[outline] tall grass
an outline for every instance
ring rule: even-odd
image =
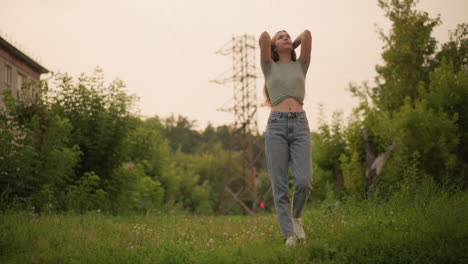
[[[310,201],[303,217],[308,240],[292,248],[284,247],[275,215],[201,217],[172,215],[113,216],[95,212],[89,212],[83,215],[46,213],[38,215],[29,212],[9,211],[0,215],[0,263],[467,263],[468,227],[468,192],[449,192],[434,188],[426,188],[415,193],[407,189],[385,199],[370,199],[366,200],[350,199],[343,202],[326,202],[319,204]]]

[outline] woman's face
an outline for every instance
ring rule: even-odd
[[[276,51],[279,53],[286,51],[289,51],[289,53],[292,49],[292,41],[289,35],[286,31],[280,31],[276,34],[274,43]]]

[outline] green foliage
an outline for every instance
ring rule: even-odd
[[[123,141],[135,124],[130,111],[135,98],[125,93],[125,85],[118,79],[107,85],[104,84],[102,70],[97,68],[92,76],[81,75],[76,83],[66,74],[56,74],[56,89],[51,91],[49,99],[53,111],[70,120],[73,127],[71,134],[71,145],[78,145],[83,153],[79,163],[78,174],[93,171],[104,180],[108,180],[111,176],[113,171],[125,160],[126,148]]]
[[[440,66],[444,57],[452,63],[454,68],[453,72],[458,72],[463,69],[467,70],[468,66],[468,23],[463,23],[456,26],[455,31],[450,33],[450,38],[449,42],[443,44],[441,49],[436,55],[432,64],[434,68]]]
[[[67,208],[72,211],[76,211],[82,213],[86,211],[100,208],[106,199],[106,193],[101,187],[100,181],[101,181],[100,177],[93,172],[88,172],[83,175],[74,185],[70,185],[65,198]]]
[[[130,131],[123,145],[126,146],[128,153],[128,160],[135,163],[144,162],[145,173],[155,179],[159,179],[167,169],[167,164],[169,160],[170,150],[169,142],[162,134],[162,126],[157,119],[151,118],[144,121],[140,121],[136,128]]]
[[[329,184],[334,185],[337,193],[341,191],[337,185],[340,185],[338,177],[342,177],[342,171],[340,157],[345,151],[346,144],[344,136],[344,130],[343,126],[342,113],[336,111],[333,115],[332,124],[328,125],[323,119],[321,119],[317,133],[312,133],[313,173],[313,187],[314,191],[312,194],[313,198],[324,199],[327,191],[325,187]]]
[[[443,58],[439,67],[434,70],[430,76],[431,83],[425,89],[420,86],[420,97],[428,102],[428,106],[435,111],[442,111],[453,117],[457,125],[457,137],[459,137],[459,142],[455,152],[458,158],[457,168],[461,172],[460,177],[464,178],[464,185],[468,184],[468,175],[466,174],[468,167],[468,110],[466,102],[468,101],[468,65],[463,65],[458,71],[451,61],[458,58],[447,59]],[[464,44],[468,45],[468,37],[465,33]]]
[[[314,141],[314,147],[317,148],[315,156],[317,165],[326,170],[336,171],[337,168],[339,168],[339,163],[338,159],[341,153],[344,153],[346,144],[343,134],[344,134],[343,127],[342,113],[338,112],[334,112],[332,120],[332,124],[330,126],[322,121],[320,123],[317,135],[318,137]],[[332,181],[335,179],[333,178],[326,180]]]
[[[343,153],[340,157],[340,161],[342,165],[343,174],[344,182],[344,187],[348,194],[355,195],[361,198],[365,197],[366,186],[366,182],[364,177],[365,173],[365,168],[362,161],[357,152],[351,152],[351,156],[349,157]]]
[[[149,166],[145,160],[136,164],[131,163],[123,164],[120,168],[116,170],[114,177],[121,182],[122,189],[117,192],[114,191],[116,197],[114,203],[112,204],[114,213],[124,213],[129,212],[146,213],[154,211],[159,211],[162,207],[164,195],[165,191],[160,182],[154,178],[146,174],[146,169],[144,168]]]
[[[8,89],[4,94],[7,107],[0,114],[0,137],[2,141],[0,169],[3,173],[0,182],[3,207],[15,200],[32,205],[39,210],[45,205],[51,203],[55,206],[59,206],[58,202],[50,197],[58,196],[74,176],[74,168],[79,160],[81,152],[78,146],[70,144],[71,126],[69,120],[49,111],[49,107],[43,96],[43,92],[48,90],[46,84],[38,83],[41,92],[34,97],[23,96],[16,100]],[[31,87],[24,86],[22,95]]]
[[[28,193],[33,186],[32,181],[35,179],[29,175],[31,175],[33,162],[37,155],[32,146],[26,144],[28,133],[24,130],[22,130],[19,124],[5,115],[1,115],[0,144],[2,147],[0,149],[0,181],[2,193],[1,199],[3,208],[7,203],[11,202],[12,197],[19,195],[22,196]]]
[[[104,85],[101,69],[97,69],[93,77],[81,76],[76,85],[67,74],[55,74],[55,89],[49,89],[48,82],[40,82],[36,85],[37,93],[31,93],[31,83],[24,86],[19,98],[12,97],[10,89],[4,92],[6,107],[0,114],[0,140],[2,141],[0,169],[3,173],[0,183],[2,198],[2,209],[14,203],[24,206],[33,206],[37,210],[53,208],[59,210],[72,210],[83,211],[100,207],[106,200],[108,190],[112,190],[112,171],[122,163],[128,152],[123,143],[134,123],[129,110],[134,97],[127,96],[123,90],[124,85],[117,80],[107,86]]]
[[[397,141],[399,146],[392,161],[397,164],[390,163],[389,167],[394,169],[393,176],[398,178],[403,175],[402,170],[410,166],[410,162],[414,157],[415,152],[419,153],[418,161],[420,165],[421,174],[431,175],[440,183],[445,183],[443,177],[454,173],[455,166],[458,161],[455,150],[459,142],[459,136],[457,132],[456,120],[457,116],[451,117],[444,112],[429,109],[425,100],[417,101],[413,107],[408,99],[400,110],[396,112],[394,118],[390,121],[394,130],[394,137]]]
[[[379,192],[384,195],[395,191],[401,183],[413,178],[419,180],[429,177],[439,184],[460,185],[466,187],[467,181],[466,171],[468,164],[467,110],[468,90],[467,64],[466,51],[468,49],[467,24],[459,25],[449,41],[442,45],[442,49],[436,52],[436,41],[431,35],[433,28],[441,23],[440,18],[430,18],[426,12],[415,10],[416,1],[410,0],[380,0],[379,5],[393,24],[389,34],[379,32],[385,44],[382,56],[385,65],[377,66],[376,86],[372,87],[365,82],[361,86],[350,84],[348,90],[361,101],[359,107],[355,109],[353,119],[345,130],[346,150],[340,158],[347,192],[361,195],[365,183],[366,155],[362,138],[361,129],[366,126],[375,155],[387,151],[393,139],[398,145],[385,164],[379,185]]]
[[[39,92],[33,97],[21,95],[18,100],[6,90],[5,97],[7,107],[0,115],[0,141],[2,145],[0,152],[0,166],[2,175],[0,179],[1,209],[11,207],[34,208],[38,212],[42,210],[73,211],[83,213],[90,210],[100,210],[115,213],[140,213],[182,211],[203,215],[215,214],[221,207],[232,207],[240,213],[239,205],[232,201],[226,201],[224,183],[228,176],[227,171],[234,174],[242,172],[241,153],[235,150],[226,151],[234,146],[239,148],[239,144],[234,144],[233,129],[227,126],[215,127],[209,126],[202,132],[195,129],[195,122],[181,116],[162,119],[157,116],[143,120],[131,113],[135,97],[127,94],[123,83],[119,79],[105,85],[102,70],[97,68],[91,76],[81,75],[76,81],[66,73],[54,74],[53,81],[41,82],[37,88]],[[262,162],[257,162],[260,188],[266,193],[270,185]],[[237,188],[243,188],[245,184],[241,178],[230,183]],[[253,141],[264,141],[262,136],[251,136]],[[31,94],[27,86],[22,95]]]
[[[414,8],[416,4],[414,0],[379,0],[379,5],[393,24],[390,32],[387,36],[381,29],[380,35],[384,43],[382,57],[385,63],[383,66],[376,66],[376,70],[378,74],[376,78],[378,85],[373,90],[379,108],[383,110],[396,110],[402,105],[405,98],[409,97],[414,100],[417,96],[418,91],[417,89],[419,82],[428,83],[429,66],[436,46],[436,41],[431,35],[433,28],[441,23],[440,18],[430,18],[426,12],[417,11]]]
[[[365,114],[366,118],[361,125],[368,128],[370,141],[373,143],[376,153],[385,152],[391,144],[392,139],[397,142],[397,148],[385,165],[382,178],[381,187],[389,190],[395,187],[405,177],[407,168],[411,167],[417,159],[419,174],[424,175],[431,175],[440,183],[447,183],[455,178],[455,168],[459,163],[456,151],[459,141],[459,136],[456,123],[457,115],[452,116],[442,111],[429,108],[426,100],[417,99],[413,104],[409,96],[402,107],[397,111],[392,112],[372,109]],[[349,145],[350,154],[342,156],[344,166],[345,186],[356,185],[351,188],[364,185],[365,163],[365,153],[363,153],[364,145],[360,128],[350,128],[347,133],[354,133],[354,137],[350,137],[349,142],[357,142],[361,144]]]
[[[201,137],[199,133],[194,129],[196,122],[180,115],[176,119],[174,115],[171,116],[161,121],[164,125],[163,129],[165,137],[169,139],[172,151],[175,152],[179,149],[185,153],[194,153],[197,148],[198,143]]]
[[[165,200],[168,206],[174,204],[178,204],[190,212],[198,214],[213,214],[219,208],[224,188],[223,181],[225,178],[226,168],[235,165],[239,160],[239,156],[230,155],[228,151],[220,149],[218,145],[218,149],[213,153],[207,153],[199,155],[191,155],[179,151],[173,156],[173,160],[170,164],[170,168],[167,173],[162,177],[162,183],[166,190],[166,195]]]

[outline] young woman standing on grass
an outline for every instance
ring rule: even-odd
[[[302,212],[306,203],[311,189],[312,171],[310,130],[306,114],[302,107],[305,94],[305,79],[310,60],[312,38],[310,31],[305,30],[293,42],[287,32],[283,30],[276,33],[272,39],[266,31],[262,33],[259,40],[261,55],[261,66],[265,79],[264,91],[267,103],[271,108],[266,131],[266,149],[267,165],[270,176],[276,210],[281,231],[287,245],[295,245],[298,239],[306,239],[301,218]],[[289,200],[288,170],[289,164],[292,170],[295,190],[294,189],[292,207]],[[300,57],[296,59],[295,49],[301,45]]]

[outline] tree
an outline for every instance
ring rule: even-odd
[[[440,66],[433,71],[430,76],[430,83],[424,87],[420,87],[420,94],[421,100],[427,101],[427,106],[433,111],[446,113],[448,117],[454,120],[457,132],[451,137],[456,137],[459,141],[454,151],[457,158],[451,161],[456,163],[455,168],[460,174],[456,177],[460,177],[461,182],[464,186],[468,186],[468,176],[466,172],[468,169],[468,110],[466,102],[468,101],[468,67],[462,65],[457,72],[452,61],[443,57]]]
[[[453,67],[453,72],[456,73],[463,69],[468,69],[468,23],[463,23],[456,26],[455,32],[450,32],[449,42],[443,44],[441,49],[436,55],[432,63],[432,69],[439,67],[442,63],[444,57],[448,63],[452,63]]]
[[[81,157],[82,153],[79,147],[71,142],[71,132],[73,127],[69,119],[51,111],[51,106],[46,100],[46,95],[48,88],[47,83],[40,81],[37,85],[39,92],[32,97],[24,96],[17,98],[12,97],[11,90],[5,90],[4,95],[6,106],[0,113],[0,188],[2,207],[17,201],[26,205],[33,205],[38,211],[46,205],[57,207],[64,207],[60,198],[64,196],[65,189],[76,176],[75,169]],[[28,90],[31,84],[27,83],[22,87],[23,91]]]
[[[366,155],[366,161],[367,165],[366,174],[367,185],[366,190],[367,195],[372,195],[375,191],[380,179],[381,173],[384,166],[391,153],[395,150],[397,144],[393,139],[392,144],[385,152],[381,153],[376,153],[372,144],[368,137],[367,129],[363,127],[362,132],[365,143]]]
[[[433,28],[441,23],[440,17],[430,18],[426,12],[418,11],[414,9],[416,4],[415,0],[379,0],[379,6],[385,11],[385,15],[389,18],[392,23],[392,28],[387,36],[381,29],[379,34],[384,43],[382,58],[386,64],[376,66],[377,75],[376,80],[377,86],[372,89],[372,95],[377,103],[377,107],[383,110],[396,110],[402,105],[406,96],[414,100],[418,94],[418,86],[419,82],[427,83],[429,79],[430,65],[436,46],[436,41],[431,35]]]
[[[197,149],[200,142],[201,137],[199,132],[195,130],[196,121],[190,120],[186,117],[178,115],[176,120],[175,115],[171,115],[171,116],[161,121],[164,126],[164,133],[165,137],[169,139],[172,151],[175,152],[180,148],[182,152],[187,153],[193,153]]]
[[[70,144],[79,146],[83,154],[75,171],[77,176],[76,181],[86,173],[95,173],[100,179],[100,188],[111,192],[118,187],[112,186],[118,183],[113,177],[113,173],[126,159],[127,152],[125,141],[129,132],[136,127],[136,120],[131,112],[136,97],[126,94],[124,83],[118,79],[106,85],[104,79],[102,69],[96,68],[92,76],[81,75],[76,82],[66,73],[55,74],[55,89],[51,90],[48,100],[53,112],[69,120],[72,126]]]
[[[377,74],[375,87],[364,82],[361,86],[350,84],[349,88],[352,94],[360,99],[360,105],[355,111],[356,118],[354,134],[359,126],[368,128],[368,135],[363,142],[355,137],[348,141],[350,154],[341,156],[345,180],[350,177],[356,179],[355,174],[362,170],[358,163],[363,161],[362,152],[356,149],[356,143],[361,141],[362,149],[366,146],[365,142],[372,142],[373,153],[386,153],[391,141],[395,140],[398,146],[382,170],[379,185],[381,190],[390,190],[400,184],[404,178],[415,177],[419,180],[423,177],[431,177],[441,184],[459,182],[460,176],[467,182],[465,174],[467,161],[466,113],[467,89],[466,69],[467,59],[467,28],[465,24],[459,25],[447,44],[442,45],[441,51],[436,52],[436,41],[431,35],[433,28],[442,22],[439,17],[431,19],[427,13],[415,10],[415,0],[380,0],[379,5],[392,22],[392,27],[388,35],[380,31],[380,35],[384,43],[383,57],[384,64],[376,67]],[[371,186],[376,185],[370,181]]]
[[[339,194],[344,187],[344,181],[340,158],[341,155],[346,152],[346,146],[342,116],[341,112],[333,112],[332,124],[329,125],[320,117],[318,133],[312,133],[312,155],[314,167],[314,189],[321,194],[321,198],[325,198],[327,190],[323,189],[329,184],[333,185],[335,193]],[[321,110],[321,117],[323,114]],[[319,195],[318,193],[313,195]]]

